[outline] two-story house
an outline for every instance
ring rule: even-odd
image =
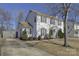
[[[39,12],[35,10],[30,10],[27,16],[26,20],[32,27],[31,31],[32,37],[36,37],[41,36],[43,39],[47,34],[48,36],[51,30],[51,36],[52,38],[56,38],[58,34],[58,30],[61,29],[64,34],[64,24],[63,20],[58,18],[59,17],[51,16],[50,16],[46,14]],[[68,35],[67,33],[68,37],[79,37],[79,24],[77,21],[76,23],[73,21],[68,20],[67,25],[67,31]]]
[[[61,31],[64,32],[63,29],[63,21],[58,19],[57,17],[46,15],[48,14],[44,14],[40,12],[34,10],[30,10],[27,16],[26,22],[27,21],[32,27],[32,28],[31,32],[33,37],[36,37],[41,36],[43,39],[47,34],[48,36],[51,29],[51,37],[55,38],[56,36],[57,38],[57,33],[59,29],[63,30]]]

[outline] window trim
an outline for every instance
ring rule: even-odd
[[[47,29],[43,28],[41,28],[41,36],[45,36],[47,34],[46,31],[47,33]]]
[[[50,24],[56,25],[55,24],[55,20],[51,19],[50,20]]]
[[[43,16],[41,16],[41,22],[46,23],[47,23],[47,17]]]
[[[58,21],[58,25],[61,26],[62,24],[62,22],[60,21]]]
[[[36,24],[36,17],[34,17],[34,21]]]

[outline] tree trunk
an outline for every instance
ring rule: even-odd
[[[68,3],[63,4],[64,6],[64,46],[67,47],[68,46],[67,41],[68,38],[67,33],[67,18],[69,11],[69,10],[71,3],[66,4]]]
[[[64,17],[64,46],[67,47],[67,12],[66,10]]]

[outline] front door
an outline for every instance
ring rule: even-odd
[[[55,29],[51,29],[50,32],[50,37],[53,38],[55,33]]]
[[[47,30],[44,28],[41,29],[41,34],[42,38],[46,37],[44,36],[47,35]]]
[[[16,30],[16,38],[18,38],[18,32]]]

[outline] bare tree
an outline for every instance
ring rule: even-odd
[[[24,20],[24,12],[23,11],[19,11],[17,18],[17,29],[19,27],[20,23],[20,22]]]
[[[18,32],[17,36],[20,37],[21,31],[21,27],[20,24],[21,26],[21,21],[24,21],[25,15],[24,16],[24,11],[19,11],[17,18],[17,28],[16,28]]]
[[[66,48],[67,44],[67,18],[70,6],[70,4],[63,4],[64,16],[64,45]]]
[[[7,28],[5,28],[9,23],[5,24],[5,22],[9,22],[10,21],[11,17],[10,17],[11,16],[8,11],[5,11],[4,9],[0,9],[0,24],[1,26],[0,26],[0,34],[1,34],[1,38],[0,39],[1,42],[0,42],[0,56],[2,53],[1,52],[2,52],[2,48],[5,43],[5,42],[7,40],[3,39],[3,30],[7,29]],[[8,28],[10,28],[8,27]]]
[[[50,7],[48,9],[50,10],[52,14],[50,15],[55,15],[60,14],[64,20],[64,45],[66,48],[67,44],[67,22],[68,16],[67,18],[68,15],[71,4],[72,3],[60,3],[58,4],[46,4]]]
[[[0,9],[0,16],[1,28],[1,36],[3,39],[3,30],[7,28],[3,27],[6,25],[3,23],[8,22],[10,22],[8,21],[12,18],[9,16],[11,16],[8,11],[3,10],[5,9]],[[6,24],[7,25],[10,23]]]

